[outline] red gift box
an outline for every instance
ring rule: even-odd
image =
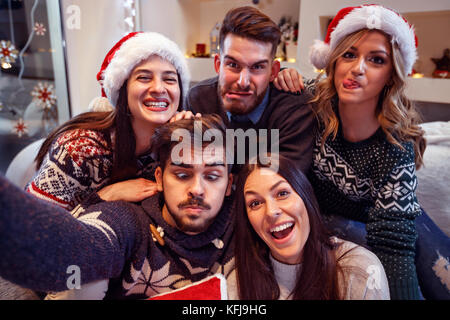
[[[217,274],[196,282],[179,289],[157,295],[150,298],[147,300],[227,300],[227,288],[226,281],[225,277],[221,274]]]

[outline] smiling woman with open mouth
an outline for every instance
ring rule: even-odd
[[[351,242],[342,240],[332,236],[324,229],[318,205],[311,186],[305,176],[295,164],[278,154],[278,158],[270,157],[271,164],[246,164],[239,174],[236,191],[236,230],[235,253],[236,269],[228,279],[228,295],[232,299],[389,299],[389,290],[386,276],[381,263],[375,255],[366,249]],[[276,172],[272,167],[279,168]]]
[[[165,123],[191,114],[176,111],[183,109],[183,103],[189,87],[190,74],[183,54],[175,43],[161,34],[152,32],[134,32],[123,37],[107,54],[97,75],[102,91],[102,97],[95,98],[91,103],[90,111],[79,115],[55,129],[43,143],[36,160],[38,171],[27,187],[27,191],[41,198],[70,210],[92,193],[97,192],[102,199],[109,201],[116,200],[139,201],[156,193],[156,184],[153,180],[157,162],[150,156],[151,138],[155,129]]]

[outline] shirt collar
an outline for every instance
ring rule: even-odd
[[[227,111],[227,116],[229,121],[244,122],[249,120],[254,124],[258,123],[269,101],[269,87],[266,91],[265,95],[262,102],[251,112],[249,114],[243,115],[234,115]]]

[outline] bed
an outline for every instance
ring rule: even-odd
[[[424,166],[417,171],[418,182],[417,195],[419,202],[426,212],[441,229],[445,233],[450,237],[450,184],[449,180],[450,170],[450,122],[437,121],[435,122],[429,122],[422,124],[427,141],[427,147],[424,154]]]

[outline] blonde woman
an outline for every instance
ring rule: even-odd
[[[369,246],[382,262],[389,280],[391,299],[420,299],[421,295],[416,269],[415,259],[417,254],[420,283],[424,296],[432,298],[449,298],[449,290],[432,271],[433,263],[442,255],[448,259],[449,239],[432,222],[426,215],[422,214],[420,224],[415,221],[422,211],[416,197],[415,191],[417,184],[415,170],[423,164],[423,155],[426,144],[419,122],[419,117],[412,104],[404,94],[406,76],[410,74],[417,55],[416,49],[417,41],[413,29],[404,18],[392,10],[376,5],[343,8],[330,23],[325,41],[316,41],[311,49],[311,61],[317,69],[324,69],[326,76],[312,87],[315,92],[314,102],[320,123],[313,154],[313,171],[310,177],[322,211],[327,214],[328,225],[340,232],[340,236]],[[416,244],[417,234],[416,225],[421,228],[421,241]],[[288,71],[276,81],[288,83],[282,79],[290,76]]]

